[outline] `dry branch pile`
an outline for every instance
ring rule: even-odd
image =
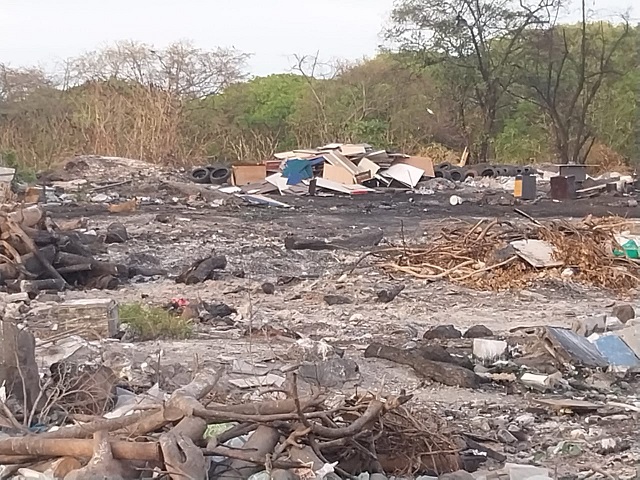
[[[390,273],[404,273],[417,278],[431,281],[445,279],[479,289],[502,290],[525,287],[533,281],[548,278],[559,278],[563,272],[570,272],[571,278],[576,281],[624,293],[640,285],[640,262],[631,258],[614,256],[613,250],[620,247],[615,238],[616,234],[633,227],[633,222],[613,217],[598,219],[588,217],[581,222],[553,221],[545,224],[535,221],[526,225],[505,221],[481,220],[472,225],[466,223],[453,227],[445,227],[433,241],[423,246],[399,246],[376,251],[374,255],[381,258],[378,264]],[[554,259],[562,262],[563,266],[552,268],[534,268],[524,261],[510,245],[513,240],[536,239],[548,242],[554,248]]]
[[[67,459],[65,474],[55,478],[102,478],[121,479],[138,478],[143,471],[163,472],[171,479],[244,478],[265,469],[275,478],[281,470],[289,470],[300,478],[316,478],[315,472],[331,465],[340,476],[348,477],[364,471],[403,474],[428,473],[437,474],[458,470],[461,464],[458,446],[450,439],[438,432],[443,428],[434,421],[428,425],[414,418],[403,406],[411,397],[393,397],[382,399],[370,396],[352,397],[331,408],[325,407],[325,398],[317,392],[300,397],[295,376],[291,376],[286,399],[234,405],[213,404],[209,399],[223,373],[205,370],[195,375],[191,383],[175,391],[167,401],[154,407],[146,405],[117,418],[81,417],[86,423],[61,427],[57,430],[38,434],[18,435],[18,428],[14,429],[13,436],[0,438],[0,464],[15,466],[14,472],[22,466],[56,468],[63,459]],[[250,434],[241,448],[230,446],[229,441]],[[210,425],[220,425],[219,433],[211,438],[206,435]],[[84,461],[91,459],[83,468],[77,461],[69,468],[69,458]],[[214,457],[215,461],[209,465],[206,457]],[[12,417],[13,425],[19,425],[19,421]]]
[[[94,254],[106,252],[101,239],[94,235],[88,235],[61,228],[43,214],[39,207],[35,206],[10,212],[0,212],[0,285],[4,285],[16,292],[23,291],[36,293],[41,290],[62,290],[72,284],[92,288],[116,288],[120,279],[127,276],[127,270],[125,266],[95,259]]]

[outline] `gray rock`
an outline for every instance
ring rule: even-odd
[[[330,360],[311,363],[311,362],[303,363],[298,370],[299,375],[303,380],[311,385],[322,387],[332,388],[341,387],[347,382],[354,382],[360,380],[359,366],[353,360],[341,358],[336,358]]]
[[[517,443],[517,439],[512,433],[505,429],[500,429],[496,434],[496,439],[502,443],[508,444],[512,444]]]
[[[126,228],[123,224],[115,222],[108,226],[105,241],[105,243],[111,244],[114,243],[123,243],[127,241],[129,237]]]
[[[440,476],[438,480],[475,480],[475,477],[468,472],[463,470],[459,471],[445,474]]]
[[[388,480],[387,476],[383,474],[378,473],[374,473],[370,475],[370,480]]]
[[[429,329],[423,336],[424,339],[458,339],[462,337],[462,333],[452,325],[439,325]]]
[[[327,294],[328,295],[324,295],[324,301],[329,305],[339,305],[352,304],[353,300],[352,299],[348,297],[343,295]]]
[[[622,323],[626,323],[630,320],[635,318],[635,312],[634,308],[630,305],[626,304],[621,304],[623,305],[618,305],[614,307],[612,312],[613,316],[617,317]]]
[[[465,338],[480,338],[493,337],[494,333],[490,329],[483,325],[474,325],[467,330],[463,336]]]
[[[274,284],[267,282],[266,282],[262,284],[261,288],[264,293],[269,295],[274,294],[275,290],[275,288]]]

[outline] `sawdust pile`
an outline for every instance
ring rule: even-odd
[[[637,230],[637,223],[616,217],[596,218],[588,217],[580,222],[554,221],[543,224],[534,220],[524,224],[520,222],[479,220],[476,224],[461,223],[453,227],[444,227],[430,243],[419,246],[396,246],[373,253],[381,260],[377,264],[391,274],[404,274],[429,281],[444,279],[463,284],[472,288],[500,291],[516,288],[524,288],[539,280],[559,278],[608,289],[615,292],[624,293],[640,286],[640,260],[614,255],[614,250],[621,248],[614,235]],[[562,265],[543,268],[535,268],[525,261],[509,243],[518,240],[543,240],[553,248],[553,259]]]

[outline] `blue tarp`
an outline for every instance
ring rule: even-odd
[[[313,171],[312,167],[325,161],[323,156],[312,159],[288,159],[283,170],[282,175],[287,178],[287,185],[296,185],[306,179],[313,177]]]

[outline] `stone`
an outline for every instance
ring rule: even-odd
[[[587,317],[575,319],[572,323],[572,331],[579,335],[587,337],[595,333],[603,333],[606,329],[606,316],[602,315],[601,316]]]
[[[123,224],[117,222],[109,225],[107,229],[107,233],[105,239],[105,243],[111,244],[116,243],[124,243],[129,239],[128,234],[126,228]]]
[[[462,338],[462,333],[452,325],[439,325],[429,329],[423,336],[423,339],[429,340],[432,339],[457,339]]]
[[[463,470],[462,470],[451,473],[447,473],[440,476],[438,480],[475,480],[475,477],[468,472]]]
[[[630,305],[626,304],[621,304],[623,305],[618,305],[613,308],[612,315],[618,318],[622,323],[626,323],[630,320],[635,318],[635,312],[634,308]]]
[[[516,423],[522,427],[526,427],[527,426],[532,425],[536,422],[536,418],[533,414],[529,413],[525,413],[525,414],[517,416],[514,421]]]
[[[474,325],[467,330],[462,337],[471,339],[476,338],[482,338],[491,337],[495,334],[487,327],[483,325]]]
[[[327,294],[328,295],[324,295],[324,301],[329,305],[342,305],[354,303],[352,299],[348,297],[343,295]]]
[[[400,284],[378,290],[376,294],[378,301],[384,303],[388,303],[394,300],[398,294],[404,290],[405,286],[406,285]]]
[[[378,473],[374,473],[370,475],[370,480],[388,480],[387,476],[383,474]]]
[[[271,283],[268,282],[264,282],[261,287],[263,292],[266,294],[270,295],[274,294],[275,290],[275,285]]]
[[[517,439],[512,433],[505,429],[501,429],[497,431],[496,436],[497,440],[502,443],[507,444],[512,444],[517,443]]]

